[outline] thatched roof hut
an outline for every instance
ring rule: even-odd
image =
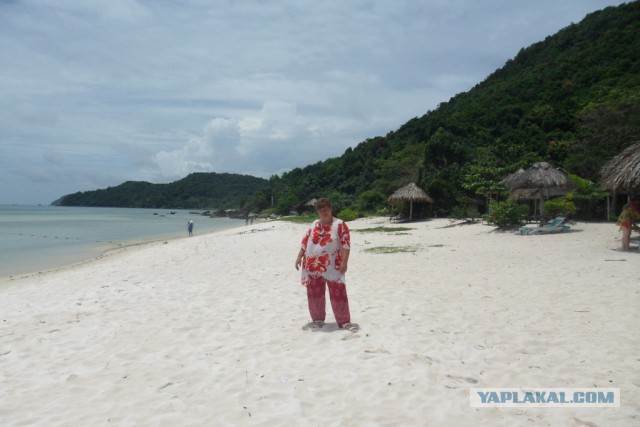
[[[633,144],[611,159],[601,170],[601,186],[608,191],[624,191],[631,192],[636,190],[640,190],[640,141]]]
[[[543,205],[545,196],[564,194],[577,187],[575,182],[568,177],[563,171],[553,167],[548,162],[537,162],[525,171],[519,171],[506,177],[503,181],[510,191],[512,196],[524,198],[535,198],[539,199],[541,225],[544,221],[544,212]]]
[[[570,190],[577,186],[565,173],[558,169],[553,167],[548,162],[536,162],[529,168],[523,172],[517,172],[505,178],[504,182],[512,192],[519,189],[550,189],[552,188]]]
[[[510,188],[510,184],[518,177],[526,171],[522,168],[519,169],[513,173],[506,176],[501,182],[502,183],[509,188]]]
[[[315,207],[317,200],[316,198],[313,198],[306,203],[305,204],[306,207]]]
[[[540,199],[541,195],[541,189],[532,188],[530,189],[520,189],[511,191],[510,194],[512,196],[516,199],[531,200],[536,199]],[[555,196],[560,196],[566,194],[567,192],[564,188],[552,187],[545,190],[544,193],[546,197]]]
[[[388,198],[388,202],[392,204],[408,201],[410,204],[410,219],[412,219],[412,208],[414,202],[421,203],[433,203],[433,199],[423,190],[414,183],[411,183],[397,190]]]

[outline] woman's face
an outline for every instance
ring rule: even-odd
[[[332,211],[330,207],[322,207],[317,210],[318,214],[320,218],[323,222],[330,222],[332,219]]]

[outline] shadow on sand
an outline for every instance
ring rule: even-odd
[[[330,323],[324,323],[322,327],[318,327],[317,325],[312,322],[309,322],[302,327],[302,330],[314,332],[328,332],[343,331],[347,331],[347,329],[339,328],[337,323],[334,322]],[[357,323],[350,323],[349,325],[355,326],[356,329],[354,333],[359,331],[361,329]]]

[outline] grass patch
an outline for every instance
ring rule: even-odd
[[[404,231],[413,230],[412,228],[404,227],[390,227],[378,226],[380,227],[369,228],[354,230],[352,231],[363,232],[361,233],[382,232],[399,232]]]
[[[419,247],[415,246],[380,246],[378,247],[374,247],[365,249],[365,252],[381,254],[400,253],[415,253]]]
[[[310,215],[288,216],[282,217],[278,220],[285,221],[303,224],[309,224],[313,222],[314,220],[318,219],[318,216],[314,214],[315,215]]]

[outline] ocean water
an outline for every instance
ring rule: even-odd
[[[0,205],[0,277],[16,276],[21,274],[45,271],[50,269],[96,257],[110,250],[144,242],[188,236],[187,221],[194,220],[194,235],[223,230],[244,225],[244,220],[221,218],[211,218],[197,214],[192,214],[185,210],[63,207],[47,206],[14,206]]]

